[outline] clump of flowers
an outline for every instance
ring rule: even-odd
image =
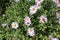
[[[4,5],[5,6],[1,5],[0,6],[4,6],[0,9],[4,10],[0,13],[1,14],[0,17],[0,25],[1,23],[0,32],[0,36],[1,34],[0,39],[3,40],[60,40],[57,38],[60,38],[59,35],[60,31],[59,33],[60,27],[59,29],[60,24],[60,13],[55,11],[59,11],[55,9],[60,6],[56,5],[59,4],[56,0],[55,0],[51,1],[53,0],[7,0],[10,1],[6,4],[3,3]],[[48,34],[52,34],[53,36],[50,35],[48,38]],[[57,20],[58,21],[59,24],[57,24]],[[5,24],[7,23],[10,23],[8,24],[9,25]],[[2,27],[6,27],[7,28],[2,28]],[[55,14],[56,12],[56,16],[55,18]],[[3,1],[7,2],[5,0]],[[55,1],[55,3],[53,2],[54,1]],[[6,22],[4,23],[2,22]],[[32,5],[33,4],[35,5]],[[48,16],[45,16],[46,15]],[[56,18],[57,16],[57,19]],[[53,37],[54,36],[56,37]]]
[[[28,9],[30,10],[29,14],[31,15],[36,13],[37,9],[37,7],[36,6],[32,6]]]

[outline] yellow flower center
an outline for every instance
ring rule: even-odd
[[[16,27],[16,26],[15,22],[13,26]]]
[[[28,19],[30,18],[26,18],[26,21],[30,20]]]
[[[35,10],[35,8],[32,8],[32,10]]]
[[[56,15],[59,16],[60,16],[60,12],[59,14]]]

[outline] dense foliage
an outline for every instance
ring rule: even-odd
[[[60,24],[58,24],[58,21],[56,17],[56,10],[60,11],[60,8],[57,8],[55,2],[54,2],[51,0],[44,0],[41,5],[42,6],[35,14],[31,15],[29,15],[29,10],[30,6],[35,5],[35,0],[27,1],[29,0],[20,0],[20,1],[16,3],[16,2],[13,1],[15,0],[1,0],[0,2],[0,40],[49,40],[48,37],[50,35],[51,35],[60,39]],[[39,23],[39,17],[42,15],[46,15],[48,19],[48,22],[43,24],[41,23]],[[31,22],[32,22],[30,26],[28,27],[29,26],[24,25],[24,20],[25,16],[29,16],[31,18]],[[35,36],[31,37],[28,35],[27,31],[29,27],[32,27],[34,28],[35,32]],[[12,21],[13,22],[18,22],[19,26],[17,29],[13,29],[11,26]],[[2,27],[1,24],[2,24],[5,23],[8,25],[6,27]],[[3,16],[4,13],[5,16]]]

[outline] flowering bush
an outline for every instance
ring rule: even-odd
[[[7,0],[9,1],[5,0],[2,0],[0,6],[0,40],[59,40],[60,38],[60,13],[59,15],[60,11],[60,3],[57,3],[60,1],[48,0]]]

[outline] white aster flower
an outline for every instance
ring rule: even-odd
[[[35,0],[36,3],[41,3],[45,0]]]
[[[24,24],[28,26],[30,26],[31,22],[31,20],[27,15],[24,19]]]
[[[17,22],[12,22],[11,26],[12,24],[12,28],[17,29],[19,26]]]
[[[60,40],[57,38],[53,38],[50,40]]]
[[[7,26],[7,25],[8,24],[4,23],[0,26],[4,27]]]
[[[34,29],[32,28],[28,28],[28,33],[30,36],[34,36],[35,34]]]
[[[31,15],[36,13],[37,9],[38,8],[34,5],[35,6],[31,6],[29,9],[30,12],[28,13]]]
[[[19,0],[13,0],[17,3]]]
[[[40,21],[39,22],[43,23],[47,23],[47,17],[43,15],[41,16],[40,17]]]
[[[30,18],[31,17],[26,16],[24,19],[24,21],[31,21]]]
[[[41,7],[41,4],[40,3],[36,3],[37,10],[38,9],[42,8]]]
[[[60,17],[60,12],[56,12],[56,16],[57,18]]]

